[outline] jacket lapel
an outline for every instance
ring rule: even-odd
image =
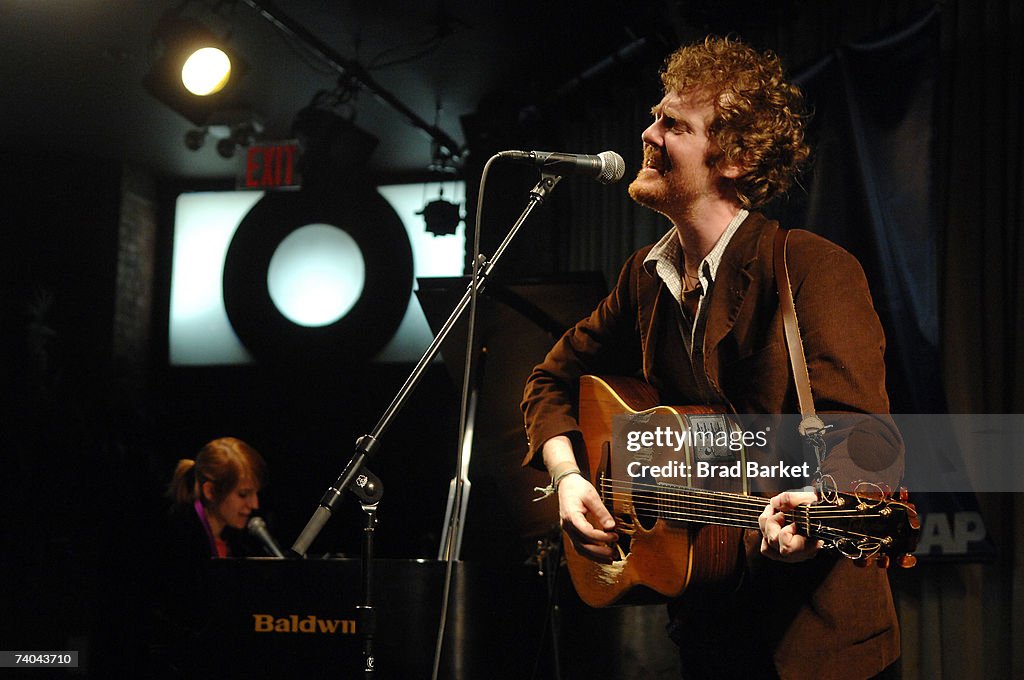
[[[656,347],[660,320],[657,311],[658,301],[662,298],[661,291],[665,284],[660,278],[647,272],[646,268],[641,267],[637,274],[636,294],[637,298],[637,316],[641,341],[644,379],[650,383]]]
[[[760,213],[751,213],[730,240],[716,274],[713,290],[709,300],[703,347],[706,374],[713,385],[718,383],[718,346],[733,328],[745,302],[753,278],[752,269],[757,260],[760,240],[769,222]]]

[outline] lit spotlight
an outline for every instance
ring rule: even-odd
[[[182,15],[174,9],[164,13],[153,30],[153,44],[156,57],[143,81],[145,87],[156,98],[198,126],[205,125],[212,114],[218,111],[243,108],[244,104],[240,101],[239,82],[248,69],[246,63],[209,29],[194,19]]]
[[[231,72],[231,60],[224,51],[216,47],[203,47],[192,53],[185,61],[182,67],[181,74],[182,83],[188,91],[198,96],[207,96],[221,91],[228,83]]]

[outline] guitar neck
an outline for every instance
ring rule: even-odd
[[[767,504],[767,499],[755,496],[664,484],[658,484],[602,478],[599,483],[603,499],[613,507],[617,503],[629,504],[637,515],[683,523],[707,524],[760,530],[758,520]],[[840,507],[832,504],[807,504],[783,513],[786,523],[794,523],[799,534],[831,544],[838,542],[853,542],[865,546],[883,545],[887,540],[878,538],[878,534],[864,531],[861,525],[866,521],[885,521],[891,511],[879,506]]]
[[[767,499],[756,496],[665,484],[656,484],[601,478],[600,490],[607,503],[613,506],[617,500],[630,503],[638,515],[679,522],[717,525],[759,530],[759,518],[767,504]],[[822,521],[842,515],[845,511],[829,506],[803,505],[783,514],[788,522],[795,523],[800,533],[812,538],[835,538],[832,531]]]
[[[623,481],[605,477],[600,480],[600,492],[607,502],[613,504],[619,501],[631,503],[637,514],[666,520],[737,527],[747,529],[759,529],[758,519],[767,503],[766,499],[760,497],[665,484],[654,484],[639,482],[635,480]]]

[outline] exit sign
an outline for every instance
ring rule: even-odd
[[[242,174],[238,176],[236,186],[240,189],[268,190],[297,188],[301,187],[301,178],[296,168],[299,155],[299,146],[297,141],[286,141],[282,142],[255,144],[245,148],[245,164]]]

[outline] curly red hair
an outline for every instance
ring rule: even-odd
[[[806,118],[802,93],[797,86],[785,80],[779,58],[770,51],[761,54],[737,39],[709,36],[701,43],[682,47],[668,57],[660,76],[666,93],[675,92],[697,93],[708,97],[716,112],[708,132],[714,151],[710,163],[720,165],[734,165],[744,170],[733,185],[738,199],[745,208],[757,208],[789,190],[802,166],[808,161],[810,150],[804,140],[804,122]]]

